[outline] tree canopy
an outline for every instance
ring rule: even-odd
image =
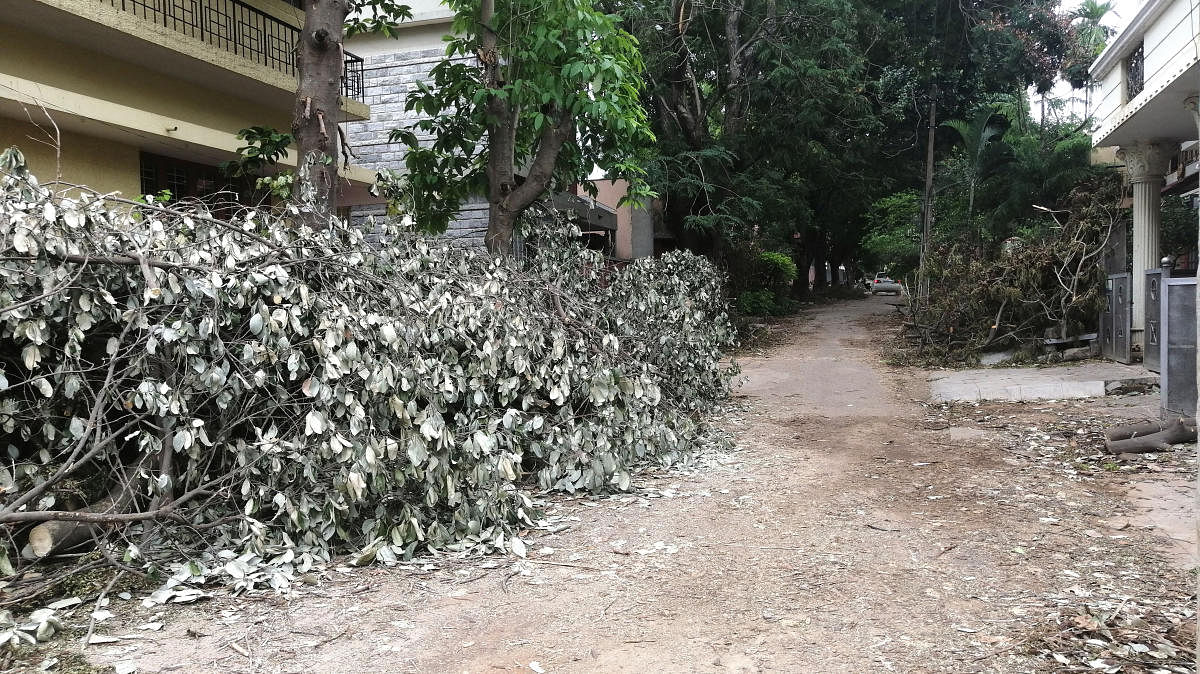
[[[475,195],[487,195],[489,207],[488,247],[497,253],[510,250],[515,223],[526,209],[549,190],[584,181],[598,167],[608,176],[629,179],[634,197],[646,194],[641,157],[653,141],[640,100],[643,64],[636,40],[618,25],[618,17],[599,10],[589,0],[449,0],[455,16],[445,58],[432,69],[431,78],[409,97],[407,107],[426,116],[411,129],[397,129],[392,138],[407,144],[406,173],[390,186],[389,194],[427,230],[443,231],[464,201]]]

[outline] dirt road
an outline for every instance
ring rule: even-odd
[[[531,538],[530,562],[498,558],[471,561],[430,560],[411,569],[370,569],[340,574],[316,590],[291,598],[219,599],[183,613],[169,613],[163,632],[97,653],[94,659],[136,662],[142,671],[695,672],[1031,671],[1045,666],[1024,653],[1029,633],[1048,611],[1046,594],[1058,597],[1071,584],[1086,592],[1128,572],[1144,583],[1184,583],[1169,573],[1146,582],[1139,571],[1157,559],[1151,532],[1127,530],[1123,536],[1093,535],[1110,514],[1129,509],[1116,491],[1039,468],[1037,462],[996,449],[983,432],[928,428],[923,372],[882,366],[871,325],[885,321],[890,308],[882,298],[821,307],[796,320],[786,341],[763,355],[742,360],[746,381],[739,395],[745,411],[732,413],[730,423],[741,448],[728,460],[687,472],[642,477],[638,494],[601,499],[559,499],[554,514],[571,518],[571,529]]]

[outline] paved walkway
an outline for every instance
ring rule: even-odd
[[[931,399],[936,402],[994,400],[1020,401],[1100,397],[1106,395],[1106,385],[1113,382],[1129,384],[1158,383],[1158,375],[1138,366],[1123,365],[1115,362],[1090,361],[1082,363],[1066,364],[1042,368],[990,368],[932,373],[929,378]]]

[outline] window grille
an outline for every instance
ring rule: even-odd
[[[1131,100],[1141,93],[1144,88],[1144,43],[1133,52],[1126,58],[1126,71],[1128,99]]]

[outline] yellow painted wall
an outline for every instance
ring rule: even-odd
[[[226,93],[210,89],[72,45],[23,33],[7,33],[0,42],[0,72],[47,85],[230,133],[252,125],[263,125],[285,130],[291,127],[291,107],[269,108]]]
[[[133,146],[64,131],[61,135],[61,161],[62,179],[67,182],[86,185],[100,192],[120,191],[126,198],[134,198],[140,193],[140,167],[139,150]],[[16,145],[25,156],[28,164],[41,183],[53,180],[56,174],[55,150],[50,146],[37,140],[48,140],[46,134],[25,120],[16,120],[0,117],[0,150]]]

